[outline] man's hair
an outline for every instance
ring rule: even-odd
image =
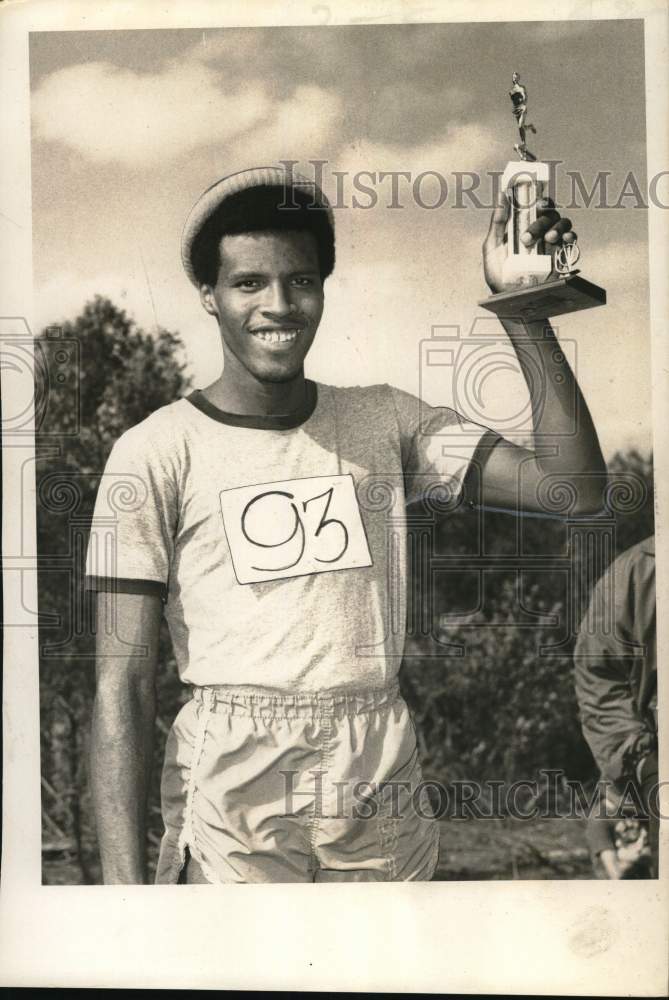
[[[276,185],[266,185],[246,189],[228,197],[209,218],[194,241],[191,258],[195,275],[199,284],[216,285],[220,265],[220,242],[223,236],[267,231],[282,232],[306,231],[314,234],[317,244],[320,274],[322,282],[332,273],[335,261],[334,234],[325,208],[314,203],[311,195],[297,189]]]

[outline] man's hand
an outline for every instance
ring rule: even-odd
[[[598,855],[608,878],[614,880],[622,879],[623,869],[619,863],[616,852],[613,848],[604,850]]]
[[[483,245],[483,260],[485,280],[493,293],[505,291],[515,287],[514,283],[504,283],[502,276],[502,267],[507,255],[506,228],[511,206],[508,197],[500,191],[498,205],[493,209],[489,230]],[[571,220],[560,216],[550,198],[542,198],[537,201],[537,218],[520,237],[525,246],[531,247],[539,240],[543,239],[553,254],[561,245],[574,242],[577,234],[571,229]]]
[[[601,510],[606,468],[589,411],[567,361],[547,320],[525,321],[519,317],[500,319],[513,347],[528,388],[533,416],[533,451],[503,440],[499,441],[487,456],[480,477],[480,495],[473,501],[485,507],[500,507],[513,510],[546,513],[545,491],[552,479],[568,486],[573,496],[569,514],[595,513]],[[510,202],[501,192],[498,204],[493,211],[489,231],[483,246],[484,270],[487,283],[495,294],[516,286],[503,280],[502,271],[507,249],[505,241]],[[520,237],[528,248],[541,239],[553,250],[576,239],[570,219],[562,219],[549,198],[539,200],[537,218]]]

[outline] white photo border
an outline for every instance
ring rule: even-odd
[[[54,887],[41,885],[39,704],[37,631],[22,606],[37,608],[34,501],[34,481],[24,476],[31,444],[3,434],[3,532],[5,616],[13,625],[5,631],[2,891],[0,895],[0,984],[15,986],[191,987],[212,988],[597,995],[665,995],[667,983],[669,924],[667,829],[662,830],[661,878],[657,881],[618,882],[594,881],[498,882],[314,886],[293,885],[144,887]],[[4,340],[32,323],[28,34],[33,31],[203,27],[237,25],[597,19],[643,17],[645,24],[648,177],[669,166],[669,24],[664,0],[642,3],[601,0],[596,4],[517,1],[512,5],[495,2],[355,2],[227,3],[205,0],[182,4],[54,2],[5,3],[0,13],[0,85],[4,150],[0,170],[2,260],[0,329]],[[669,330],[669,212],[650,206],[649,225],[658,591],[659,662],[669,661],[669,560],[663,553],[669,507]],[[2,371],[4,421],[25,395],[15,373]],[[667,688],[660,683],[660,732],[667,728]],[[661,777],[669,775],[667,743],[661,749]]]

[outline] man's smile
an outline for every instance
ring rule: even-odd
[[[249,331],[253,337],[260,340],[264,343],[273,344],[292,344],[304,330],[300,327],[262,327]]]

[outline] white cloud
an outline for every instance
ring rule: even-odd
[[[269,113],[256,126],[240,136],[225,152],[225,169],[230,171],[256,164],[275,163],[281,160],[303,160],[335,156],[340,143],[343,126],[343,102],[339,96],[318,86],[302,85],[297,87],[288,99],[276,102]]]
[[[407,145],[383,144],[364,141],[351,145],[340,158],[337,168],[353,173],[359,170],[383,171],[402,170],[411,172],[414,177],[424,171],[438,171],[451,184],[453,171],[482,171],[489,163],[504,162],[504,157],[508,158],[508,147],[478,123],[466,123],[452,127],[443,135],[427,143]],[[436,199],[438,189],[428,194],[428,182],[426,178],[424,200]]]
[[[110,163],[133,168],[154,168],[205,147],[228,168],[291,158],[326,158],[338,161],[335,169],[408,170],[477,170],[491,156],[491,132],[478,122],[457,126],[427,144],[415,144],[400,129],[397,142],[349,142],[363,124],[355,110],[346,108],[344,80],[324,87],[315,66],[311,79],[302,64],[292,80],[286,62],[291,56],[281,48],[268,52],[280,72],[276,80],[263,60],[257,35],[236,31],[233,37],[205,37],[176,60],[170,60],[154,72],[140,72],[101,61],[67,66],[48,75],[32,95],[32,113],[37,139],[60,142],[93,163]],[[396,83],[393,90],[374,99],[401,119],[397,106],[400,94],[409,111],[426,103],[424,93],[410,82]],[[314,58],[313,46],[297,37],[292,58],[298,62]],[[449,87],[448,104],[452,107],[460,103],[454,86]]]
[[[341,113],[341,100],[318,86],[299,86],[284,100],[273,98],[266,83],[253,79],[240,86],[238,77],[194,59],[171,63],[157,74],[141,74],[103,62],[68,67],[49,75],[34,94],[32,112],[38,138],[61,142],[93,161],[116,163],[131,167],[153,167],[207,145],[225,146],[227,163],[235,154],[235,149],[264,160],[292,155],[292,148],[299,147],[307,156],[319,152],[321,145],[335,134]]]

